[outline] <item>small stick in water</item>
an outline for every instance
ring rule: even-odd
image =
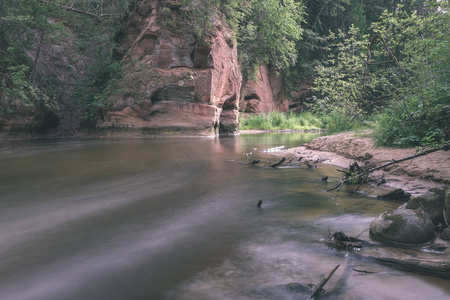
[[[262,204],[262,200],[259,200],[257,204],[257,207],[260,208]]]
[[[318,294],[319,294],[320,290],[327,282],[331,277],[340,265],[341,264],[338,264],[329,271],[321,281],[315,288],[307,300],[311,300],[315,299]]]

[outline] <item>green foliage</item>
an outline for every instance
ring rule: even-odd
[[[114,60],[113,55],[114,45],[111,41],[103,39],[99,36],[100,40],[96,42],[97,47],[92,48],[94,61],[89,67],[85,75],[78,84],[80,87],[74,92],[74,103],[77,108],[82,110],[82,126],[87,127],[94,127],[99,117],[102,117],[104,111],[113,106],[109,96],[114,95],[118,80],[122,77],[122,71],[120,62]]]
[[[408,147],[420,145],[433,146],[438,146],[439,141],[445,141],[445,132],[438,128],[434,128],[429,125],[427,119],[423,116],[422,101],[417,97],[412,97],[405,101],[393,101],[379,117],[374,135],[375,140],[378,145],[384,145],[398,147]],[[448,115],[443,117],[448,119]],[[442,113],[446,112],[445,108]]]
[[[435,145],[449,139],[450,121],[450,78],[449,73],[450,61],[448,47],[450,40],[449,18],[444,6],[449,4],[429,0],[425,4],[426,13],[420,14],[403,10],[401,6],[396,10],[390,12],[386,10],[382,15],[379,22],[374,23],[371,28],[373,33],[370,42],[367,35],[360,35],[352,26],[347,34],[340,32],[337,37],[330,33],[330,39],[335,41],[329,48],[330,54],[325,62],[317,68],[317,75],[314,89],[316,93],[311,109],[319,114],[340,116],[331,118],[334,127],[343,127],[346,123],[351,122],[362,115],[383,111],[378,121],[375,136],[379,145],[398,146],[403,147],[422,144]],[[348,120],[341,120],[342,116]]]
[[[322,128],[322,124],[321,120],[317,117],[310,113],[295,114],[293,113],[284,113],[272,112],[272,113],[256,115],[250,115],[246,117],[240,117],[239,123],[241,130],[257,129],[262,130],[296,130],[315,129]]]
[[[348,131],[356,131],[366,129],[373,129],[376,123],[373,121],[373,117],[369,118],[368,116],[360,116],[349,120],[347,116],[339,113],[329,113],[321,116],[320,118],[323,124],[323,128],[327,130],[327,133],[331,134]]]
[[[303,22],[304,8],[301,3],[291,0],[255,0],[244,2],[240,9],[240,15],[237,38],[238,42],[238,50],[244,78],[250,78],[254,73],[256,67],[263,64],[269,65],[274,69],[282,70],[295,63],[297,56],[296,41],[300,40],[303,30],[300,24]]]
[[[342,116],[346,116],[349,121],[367,112],[369,108],[373,109],[376,104],[374,94],[379,94],[383,91],[381,87],[386,86],[386,81],[384,77],[377,73],[367,74],[366,69],[367,50],[368,44],[368,36],[364,35],[359,39],[359,30],[354,27],[350,27],[348,35],[340,31],[337,37],[331,32],[329,38],[333,42],[329,48],[330,54],[326,60],[316,68],[317,75],[314,84],[315,97],[310,105],[313,111],[320,114],[329,114],[333,113]]]
[[[6,112],[11,113],[21,105],[32,106],[44,109],[50,109],[54,110],[58,108],[52,92],[53,89],[48,89],[45,80],[43,80],[40,72],[37,68],[36,61],[39,54],[39,49],[44,37],[51,37],[57,33],[56,26],[50,22],[48,18],[49,14],[54,13],[55,9],[47,4],[39,1],[23,0],[10,0],[3,3],[0,15],[0,88],[6,100],[0,109],[0,113]],[[33,50],[35,54],[32,56]]]
[[[112,106],[111,95],[117,92],[116,89],[118,80],[122,77],[121,62],[114,59],[114,52],[117,47],[114,41],[115,35],[121,28],[123,18],[129,13],[130,1],[109,0],[96,4],[82,1],[76,2],[77,9],[96,15],[104,17],[93,18],[90,14],[72,14],[70,12],[65,11],[67,21],[72,28],[75,28],[78,35],[77,43],[78,51],[87,56],[92,58],[92,62],[87,69],[85,75],[77,80],[78,87],[75,91],[73,97],[72,110],[77,110],[81,111],[82,122],[81,127],[95,127],[98,119],[102,117],[104,112]],[[71,18],[67,18],[69,14]]]
[[[375,136],[378,144],[383,145],[403,147],[414,146],[436,146],[450,140],[450,54],[448,50],[450,43],[450,18],[448,14],[448,2],[427,1],[425,6],[426,12],[420,15],[415,12],[409,14],[401,10],[390,13],[386,12],[379,23],[374,24],[374,31],[386,37],[387,41],[391,44],[400,62],[401,67],[404,71],[392,82],[396,83],[392,89],[392,100],[380,121]]]
[[[20,105],[32,106],[42,110],[54,111],[58,109],[58,102],[64,102],[65,88],[57,77],[49,74],[47,70],[41,70],[39,63],[41,46],[45,44],[58,44],[63,46],[70,59],[75,60],[79,54],[94,58],[87,71],[88,76],[77,83],[82,86],[76,93],[75,105],[79,105],[76,109],[82,110],[84,118],[91,120],[94,115],[93,111],[97,111],[108,106],[107,96],[111,93],[112,79],[120,76],[120,68],[119,63],[112,60],[114,34],[120,29],[124,16],[128,14],[130,1],[114,0],[97,1],[67,0],[42,1],[28,0],[9,0],[0,3],[0,29],[0,88],[2,95],[7,101],[1,102],[7,106],[0,108],[0,112],[12,112]],[[79,49],[71,49],[71,31],[75,31],[77,35],[74,45],[78,45]]]
[[[201,38],[206,36],[210,34],[210,30],[212,25],[212,17],[217,13],[217,9],[220,5],[220,0],[186,0],[182,2],[182,9],[184,17],[191,21],[188,23],[193,23],[194,30],[197,37]]]

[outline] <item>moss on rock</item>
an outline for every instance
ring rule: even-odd
[[[434,236],[434,226],[426,213],[421,210],[406,209],[404,205],[392,212],[384,212],[373,221],[370,227],[370,233],[373,238],[386,242],[407,243],[407,244],[424,243],[430,241]]]

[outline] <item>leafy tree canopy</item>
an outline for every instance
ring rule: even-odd
[[[433,144],[449,140],[450,120],[450,73],[450,54],[447,50],[450,43],[450,25],[448,11],[448,3],[429,0],[418,10],[408,11],[401,5],[394,11],[386,10],[381,16],[379,21],[371,25],[371,39],[366,36],[358,37],[353,27],[348,34],[341,33],[337,36],[331,34],[329,38],[334,41],[329,49],[331,53],[324,63],[317,67],[317,76],[315,81],[316,101],[312,104],[315,109],[327,113],[332,111],[341,113],[350,119],[358,115],[371,113],[376,106],[381,115],[376,134],[377,141],[381,144],[392,146],[406,146],[424,144]]]
[[[246,1],[240,8],[239,21],[237,37],[241,63],[244,71],[244,77],[247,78],[253,74],[254,68],[262,64],[267,64],[276,69],[284,69],[296,63],[297,55],[296,42],[301,38],[303,30],[301,25],[304,19],[304,6],[299,2],[292,0],[254,0],[252,1]]]

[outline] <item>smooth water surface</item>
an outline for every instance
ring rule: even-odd
[[[264,134],[219,138],[120,140],[41,140],[0,142],[0,300],[143,299],[296,299],[276,285],[293,282],[316,283],[336,264],[342,265],[325,287],[327,293],[322,299],[450,299],[450,285],[448,281],[393,270],[340,251],[330,249],[321,241],[327,233],[341,230],[354,237],[367,229],[375,216],[393,206],[362,193],[356,194],[345,188],[337,194],[323,191],[338,181],[340,175],[333,166],[321,165],[318,169],[298,168],[263,168],[269,163],[282,158],[259,150],[282,145],[293,147],[308,141],[312,134]],[[245,152],[250,153],[249,160],[261,159],[260,167],[246,165]],[[357,273],[351,269],[374,270],[375,274]],[[329,182],[321,181],[322,176],[330,176]],[[259,200],[263,201],[262,208],[255,207]],[[360,237],[368,239],[367,231]]]

